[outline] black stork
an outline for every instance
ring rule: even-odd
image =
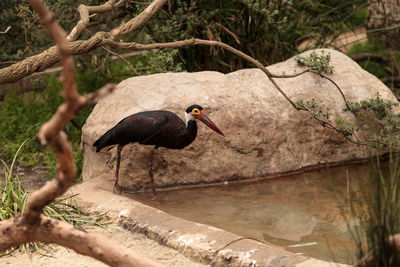
[[[205,113],[202,107],[198,105],[191,105],[186,110],[185,115],[186,123],[174,113],[164,110],[160,110],[148,111],[136,113],[125,118],[99,138],[93,145],[98,153],[102,148],[114,145],[118,145],[117,150],[117,159],[114,188],[119,188],[118,182],[121,152],[124,146],[130,143],[137,143],[147,145],[153,145],[156,150],[158,146],[173,149],[182,149],[189,145],[195,140],[197,133],[197,125],[196,120],[200,120],[210,128],[221,135],[225,136],[223,132],[211,121]],[[152,200],[156,200],[157,196],[152,171],[152,164],[154,149],[152,149],[149,159],[149,174],[153,197]]]

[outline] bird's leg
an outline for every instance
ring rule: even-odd
[[[123,147],[122,145],[118,145],[117,150],[116,168],[115,175],[115,180],[113,188],[113,192],[114,192],[116,188],[119,192],[120,191],[118,182],[119,174],[120,162],[121,156],[121,152]]]
[[[150,200],[156,201],[157,199],[157,195],[154,183],[153,172],[152,168],[153,158],[154,153],[155,149],[152,149],[150,153],[148,165],[149,167],[149,172],[150,180],[152,191],[152,199]]]

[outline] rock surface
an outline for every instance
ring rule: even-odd
[[[112,179],[115,165],[115,149],[96,153],[92,146],[93,142],[122,119],[129,115],[141,111],[159,109],[169,110],[178,114],[184,120],[184,110],[191,104],[201,104],[209,116],[227,136],[225,138],[212,131],[200,122],[197,138],[191,145],[182,150],[157,149],[154,156],[153,171],[157,187],[162,187],[223,181],[261,177],[271,174],[291,171],[322,163],[338,162],[367,157],[369,153],[367,148],[349,143],[335,132],[324,128],[307,113],[303,111],[296,111],[278,91],[260,69],[245,69],[227,74],[209,71],[194,73],[169,73],[131,78],[121,82],[115,92],[98,103],[84,125],[82,132],[82,142],[84,154],[83,173],[83,180],[91,179],[107,172]],[[376,97],[378,93],[382,98],[397,101],[389,89],[375,77],[362,69],[353,61],[345,55],[333,50],[324,49],[325,53],[330,52],[335,74],[329,75],[341,88],[348,100],[353,102]],[[341,95],[332,83],[311,72],[294,78],[275,79],[281,87],[294,101],[315,98],[317,102],[331,108],[331,121],[339,118],[354,121],[353,114],[345,110],[345,104]],[[149,188],[148,168],[147,164],[150,151],[153,147],[130,144],[123,149],[120,173],[120,184],[137,188]],[[291,74],[302,70],[292,58],[286,61],[268,67],[273,74]],[[303,56],[311,53],[306,51]]]

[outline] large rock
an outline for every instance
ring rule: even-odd
[[[203,106],[210,117],[226,135],[225,139],[200,123],[197,139],[189,146],[182,150],[169,150],[161,147],[155,153],[153,167],[155,180],[158,187],[212,182],[261,177],[276,173],[286,172],[321,163],[345,161],[369,156],[367,148],[349,143],[335,132],[324,128],[305,111],[296,111],[271,83],[263,72],[258,69],[246,69],[227,74],[209,71],[196,73],[169,73],[131,78],[121,82],[115,92],[98,103],[84,125],[82,133],[82,141],[84,153],[83,179],[91,179],[103,174],[112,178],[115,165],[115,149],[96,154],[92,145],[96,139],[126,116],[141,111],[157,109],[171,110],[184,118],[184,110],[190,105],[195,103]],[[375,77],[362,69],[348,57],[336,51],[325,49],[331,53],[332,61],[335,71],[330,77],[340,86],[349,101],[359,101],[363,99],[375,98],[379,92],[382,98],[397,101],[389,89]],[[332,83],[312,73],[308,73],[294,78],[276,79],[286,94],[294,100],[314,98],[320,103],[331,108],[332,122],[339,118],[354,121],[353,114],[345,110],[345,106],[342,96]],[[135,187],[149,187],[148,168],[147,162],[151,147],[132,144],[123,149],[120,173],[120,184]],[[277,74],[299,72],[302,68],[298,66],[293,58],[284,62],[269,66],[270,72]]]

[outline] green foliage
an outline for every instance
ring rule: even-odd
[[[12,159],[15,152],[19,146],[24,140],[28,140],[22,151],[20,159],[28,166],[39,164],[42,158],[51,153],[50,150],[40,147],[36,140],[36,136],[42,123],[50,118],[51,115],[56,109],[62,100],[60,93],[61,86],[54,77],[49,77],[45,86],[42,81],[35,90],[40,90],[44,92],[40,94],[36,91],[28,93],[25,95],[16,94],[11,88],[8,88],[8,92],[4,99],[0,104],[0,138],[0,158],[7,159]],[[27,153],[29,150],[31,153]]]
[[[339,132],[345,136],[349,137],[353,135],[356,129],[356,126],[352,123],[350,123],[342,119],[337,119],[336,122],[336,127],[339,131]]]
[[[296,107],[301,110],[305,110],[309,112],[312,117],[318,119],[322,125],[325,125],[329,120],[331,114],[330,112],[330,108],[322,105],[318,104],[314,98],[305,102],[301,99],[296,102]],[[350,137],[352,136],[357,128],[353,123],[350,123],[342,119],[337,119],[334,126],[338,132],[340,132],[343,136]]]
[[[147,75],[156,73],[171,72],[179,72],[183,71],[182,65],[177,59],[179,55],[177,49],[172,49],[170,50],[161,50],[153,51],[137,54],[132,57],[126,58],[130,65],[119,59],[103,61],[100,66],[95,66],[98,64],[88,63],[82,63],[82,66],[78,67],[76,73],[77,86],[79,89],[80,93],[89,93],[94,91],[109,82],[118,83],[125,79],[140,75]]]
[[[8,88],[8,92],[2,102],[0,102],[0,116],[3,120],[0,120],[0,157],[4,160],[9,160],[13,158],[15,151],[24,140],[28,140],[23,147],[18,162],[22,162],[24,166],[31,166],[40,164],[44,162],[52,170],[51,174],[55,174],[55,157],[50,148],[40,146],[36,139],[36,136],[42,124],[49,119],[63,101],[61,94],[62,84],[53,76],[44,79],[35,86],[34,91],[24,94],[26,95],[17,94],[12,88]],[[67,125],[66,130],[72,143],[77,144],[80,138],[81,127],[86,119],[79,116],[72,120],[72,122]],[[78,145],[73,146],[78,148]]]
[[[305,40],[315,40],[317,46],[322,46],[330,38],[334,37],[337,33],[366,23],[365,1],[358,0],[348,1],[291,1],[249,0],[231,1],[227,0],[217,1],[193,1],[175,0],[164,10],[151,19],[151,23],[146,25],[146,30],[157,42],[172,41],[190,38],[197,38],[222,41],[258,59],[262,64],[266,65],[283,60],[298,53],[298,47]],[[211,69],[226,72],[250,66],[246,61],[235,57],[218,48],[200,47],[192,47],[181,51],[181,55],[188,71]]]
[[[370,140],[377,148],[395,151],[400,151],[400,119],[398,115],[394,113],[393,108],[399,105],[390,101],[384,100],[378,95],[376,98],[355,103],[349,102],[350,109],[356,116],[359,121],[363,124],[362,128],[365,130],[370,132]]]
[[[309,111],[313,117],[320,118],[329,119],[330,113],[330,108],[328,107],[322,106],[318,104],[314,98],[312,98],[310,102],[310,100],[307,100],[304,104],[304,100],[302,99],[298,100],[296,103],[297,108],[301,109],[305,109]]]
[[[377,266],[388,267],[395,266],[394,263],[398,261],[398,253],[393,253],[388,240],[389,237],[400,232],[400,160],[399,155],[390,154],[389,163],[382,163],[378,156],[371,161],[369,175],[369,177],[359,177],[359,183],[360,193],[358,197],[354,195],[355,190],[349,190],[348,201],[348,205],[353,218],[364,218],[359,225],[349,224],[349,231],[353,238],[358,258],[362,258],[372,251],[373,261],[369,266]]]
[[[367,15],[365,7],[366,3],[362,0],[340,1],[331,0],[327,1],[245,0],[234,1],[226,0],[197,1],[191,0],[172,0],[146,24],[142,31],[138,31],[122,38],[124,41],[153,42],[173,41],[191,38],[198,38],[222,41],[258,59],[265,65],[286,59],[298,53],[298,47],[305,40],[315,40],[317,46],[322,46],[330,39],[342,31],[365,25]],[[0,25],[12,25],[11,31],[0,38],[0,61],[19,60],[30,55],[36,54],[54,44],[39,23],[37,15],[33,12],[27,0],[22,0],[16,5],[14,0],[1,0],[0,5]],[[178,59],[188,71],[209,70],[215,70],[226,72],[250,66],[245,60],[235,57],[219,48],[199,47],[192,47],[185,49],[180,49]],[[90,19],[98,25],[90,27],[90,32],[103,31],[108,31],[114,27],[123,24],[143,10],[147,6],[133,1],[128,1],[124,6],[106,14],[100,14]],[[77,1],[69,0],[65,1],[47,0],[46,4],[57,16],[58,22],[69,32],[79,19],[77,8],[81,3],[88,5],[103,4],[104,0]],[[85,32],[81,38],[86,39],[91,36]],[[105,54],[98,49],[97,55]],[[110,17],[119,17],[111,21]]]
[[[352,112],[356,114],[362,111],[363,110],[372,110],[376,115],[379,119],[383,119],[386,117],[393,112],[393,107],[398,106],[398,103],[396,103],[386,100],[384,100],[378,95],[375,99],[363,100],[359,103],[349,102],[349,105]]]
[[[5,172],[5,186],[1,188],[1,197],[0,216],[0,220],[5,220],[23,212],[27,202],[28,196],[26,192],[22,189],[21,184],[18,178],[13,176],[13,170],[14,166],[17,156],[25,142],[18,148],[18,149],[9,167],[3,160],[2,162]]]
[[[315,51],[311,52],[309,56],[306,57],[298,56],[295,58],[296,62],[298,65],[307,67],[320,73],[324,73],[331,74],[333,73],[334,67],[330,65],[330,62],[331,56],[329,52],[325,55],[325,53],[323,49],[320,56],[319,57]]]
[[[5,182],[0,192],[1,196],[0,209],[0,220],[5,220],[14,217],[23,213],[27,205],[28,195],[21,185],[21,181],[18,175],[14,175],[14,168],[18,154],[20,153],[25,142],[23,142],[15,153],[14,157],[10,165],[3,161],[2,162],[5,172]],[[73,199],[74,195],[71,196],[63,197],[57,199],[53,202],[45,206],[43,213],[44,215],[64,221],[80,227],[97,226],[103,227],[108,221],[105,214],[95,215],[91,215],[84,212],[77,206]],[[34,243],[32,244],[22,245],[21,248],[27,251],[36,250],[42,248],[44,244]]]
[[[164,51],[163,50],[142,55],[141,57],[134,60],[133,65],[134,63],[134,68],[137,74],[143,75],[147,75],[151,74],[164,72],[168,71],[177,72],[182,72],[183,70],[182,64],[176,61],[179,52],[176,48],[172,50],[168,50]]]
[[[364,142],[376,148],[385,150],[396,151],[400,151],[400,120],[399,115],[395,114],[393,110],[399,104],[387,100],[383,100],[379,95],[377,97],[369,100],[364,100],[358,103],[352,102],[347,102],[350,109],[356,117],[357,121],[356,125],[343,119],[337,119],[334,126],[336,130],[346,137],[351,137],[360,128],[367,133]],[[319,105],[313,97],[310,102],[308,99],[305,103],[303,98],[296,102],[297,108],[308,111],[312,117],[317,118],[324,125],[330,117],[330,108]]]

